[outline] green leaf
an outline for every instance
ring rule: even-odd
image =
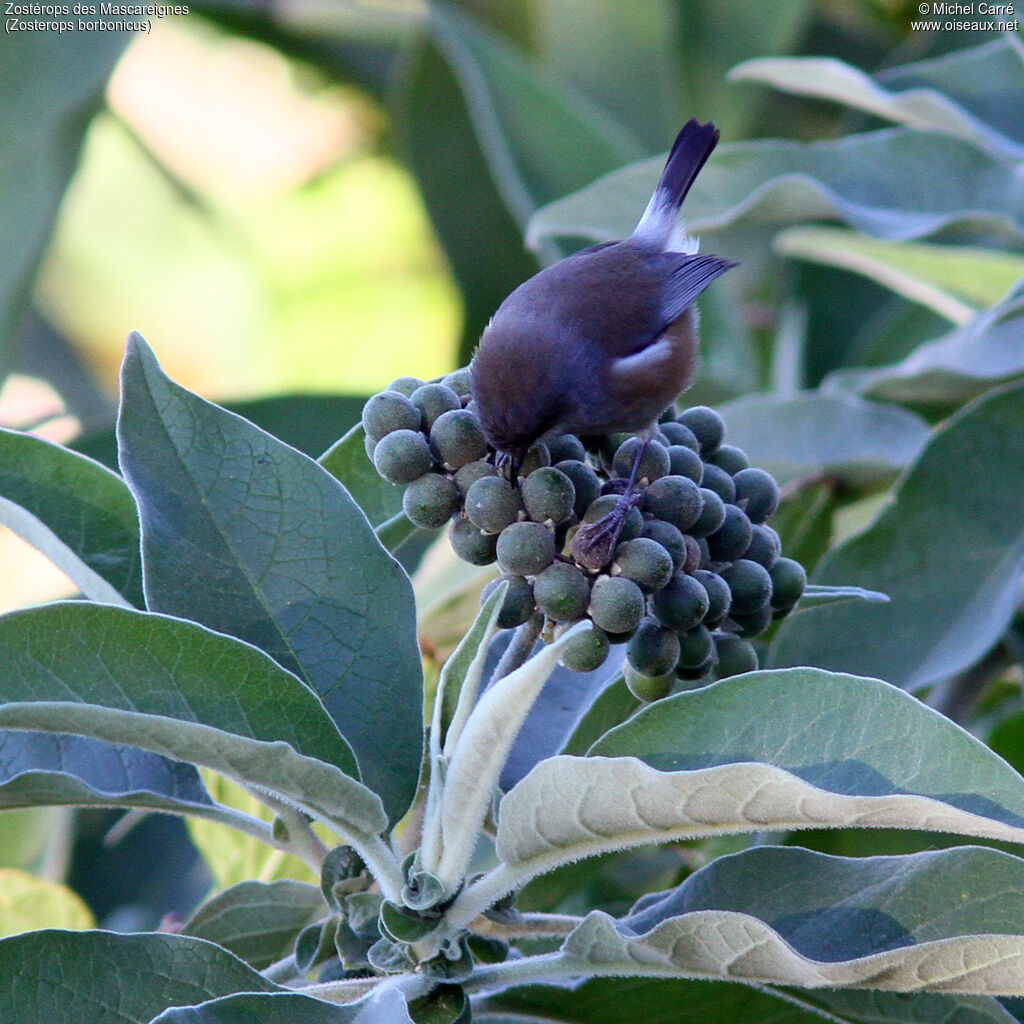
[[[23,31],[10,35],[0,57],[0,78],[4,83],[4,102],[0,116],[0,136],[4,141],[0,158],[0,193],[3,197],[4,218],[0,226],[0,361],[5,361],[19,323],[27,306],[36,269],[49,241],[63,195],[76,166],[87,127],[101,104],[106,81],[121,53],[133,37],[129,32],[93,32],[77,34],[72,47],[63,33]]]
[[[865,401],[854,396],[808,392],[794,397],[751,395],[717,407],[726,424],[727,440],[745,451],[753,464],[770,472],[782,483],[808,476],[826,474],[860,489],[890,480],[917,457],[929,437],[929,428],[917,415],[898,408]]]
[[[1010,131],[1007,135],[985,122],[995,111],[995,104],[990,102],[978,110],[978,97],[994,92],[1005,103],[1009,95],[1024,95],[1024,67],[1019,50],[1007,41],[1001,40],[931,61],[924,61],[870,76],[841,61],[828,58],[804,57],[767,57],[749,61],[733,69],[728,76],[733,81],[759,82],[786,92],[835,101],[909,127],[946,133],[964,140],[999,157],[1010,160],[1024,158],[1024,132],[1018,118],[1015,124],[1005,114],[995,116]],[[930,87],[941,82],[941,89]],[[981,117],[971,112],[972,105]],[[952,85],[954,96],[947,91]]]
[[[169,1005],[194,1003],[235,992],[270,992],[278,988],[226,951],[206,941],[173,934],[124,935],[100,931],[84,932],[45,930],[0,940],[0,1019],[21,1024],[146,1024]]]
[[[436,41],[458,79],[478,139],[493,176],[510,211],[522,227],[538,206],[592,181],[597,177],[643,155],[641,148],[619,123],[596,105],[453,6],[437,4],[431,7],[431,23]]]
[[[1024,285],[1019,285],[1003,303],[979,315],[968,324],[921,346],[897,364],[873,370],[845,370],[832,374],[823,386],[838,389],[855,389],[871,398],[920,407],[956,407],[979,396],[995,385],[1017,379],[1024,375]]]
[[[0,520],[51,559],[92,600],[143,606],[138,515],[133,497],[122,479],[95,461],[29,434],[0,429]]]
[[[748,673],[651,704],[599,739],[587,757],[555,757],[541,763],[501,802],[496,848],[507,875],[519,882],[566,862],[632,846],[747,831],[851,827],[899,827],[1024,841],[1024,780],[979,741],[902,691],[883,682],[807,669]],[[856,731],[841,725],[856,720]]]
[[[890,241],[869,238],[845,229],[803,227],[786,229],[775,238],[774,249],[781,255],[851,270],[875,281],[907,299],[929,307],[959,327],[977,315],[978,309],[997,304],[1024,274],[1024,258],[1005,251],[973,247]]]
[[[862,987],[900,992],[926,990],[1012,996],[1024,991],[1024,976],[1019,967],[1024,951],[1020,922],[1024,861],[998,851],[970,847],[898,857],[838,858],[794,848],[759,847],[717,860],[672,891],[643,898],[629,917],[616,921],[602,912],[592,912],[567,938],[558,956],[565,973],[728,978],[814,988]]]
[[[193,766],[145,752],[133,747],[118,746],[79,736],[2,730],[0,734],[0,809],[46,805],[109,806],[113,804],[201,815],[210,814],[213,804]]]
[[[894,128],[813,143],[767,140],[718,146],[687,198],[687,226],[692,232],[704,235],[733,226],[755,224],[771,229],[812,220],[838,219],[867,234],[890,239],[918,238],[952,225],[990,232],[1007,232],[1018,240],[1024,223],[1024,208],[1015,196],[1016,167],[992,157],[964,141],[936,133]],[[588,237],[600,241],[620,238],[631,231],[657,180],[662,160],[656,159],[632,165],[540,210],[531,220],[526,239],[534,247],[555,236]],[[923,167],[930,169],[926,179],[920,174]]]
[[[259,646],[315,690],[355,751],[363,781],[381,796],[393,822],[404,813],[415,791],[420,765],[422,722],[422,672],[415,632],[415,610],[411,586],[402,568],[381,548],[364,516],[344,488],[316,463],[247,422],[170,382],[140,335],[131,336],[123,370],[123,397],[118,429],[123,469],[141,510],[146,599],[150,608],[193,619]]]
[[[642,1021],[646,1024],[731,1024],[760,1021],[772,1024],[819,1024],[823,1019],[836,1024],[837,1018],[800,1005],[784,995],[727,982],[622,978],[594,978],[572,987],[541,985],[515,987],[484,997],[474,1008],[475,1017],[489,1024],[517,1024],[521,1021],[584,1024],[620,1024],[624,1021]]]
[[[603,735],[610,729],[622,723],[640,706],[640,702],[630,692],[623,678],[619,676],[601,693],[580,720],[572,734],[567,741],[562,752],[566,754],[583,755]]]
[[[296,993],[244,994],[227,996],[196,1006],[181,1006],[170,1009],[156,1017],[150,1024],[262,1024],[406,1024],[413,1024],[404,999],[396,989],[371,994],[356,1002],[340,1005]]]
[[[385,481],[377,472],[373,464],[367,456],[364,445],[365,431],[358,423],[349,430],[318,459],[321,466],[342,484],[374,527],[378,527],[395,517],[402,515],[402,499],[404,488]],[[411,534],[415,528],[406,520]]]
[[[318,886],[289,879],[282,879],[267,883],[255,881],[242,882],[220,893],[202,905],[184,926],[183,933],[205,939],[222,946],[256,969],[263,969],[290,953],[297,935],[303,928],[327,914],[327,907]]]
[[[0,938],[31,930],[49,927],[75,929],[85,929],[96,927],[93,914],[79,896],[67,886],[16,869],[0,868]]]
[[[913,689],[933,683],[971,665],[993,645],[1006,628],[1016,606],[1021,571],[1024,567],[1024,521],[1020,515],[1019,470],[1024,463],[1024,385],[1001,389],[973,403],[939,429],[872,524],[825,557],[814,572],[813,583],[863,587],[888,594],[889,603],[847,602],[802,610],[783,623],[770,650],[770,663],[777,666],[802,664],[883,676],[898,685]]]
[[[408,48],[393,94],[392,119],[403,157],[414,174],[433,225],[444,248],[463,301],[463,323],[459,362],[468,362],[486,323],[509,292],[539,269],[538,261],[523,247],[522,234],[495,185],[467,110],[467,101],[452,70],[432,37],[425,33]],[[486,246],[480,246],[480,238],[487,238]]]
[[[313,693],[256,648],[190,622],[108,606],[69,602],[11,613],[0,618],[0,727],[76,734],[136,746],[170,758],[206,765],[240,782],[281,794],[314,814],[374,834],[386,823],[378,797],[343,772],[354,772],[353,756]]]

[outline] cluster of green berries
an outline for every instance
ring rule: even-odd
[[[573,435],[547,436],[526,452],[516,487],[500,472],[473,411],[467,370],[458,370],[434,384],[403,377],[367,402],[363,414],[367,451],[382,478],[405,487],[403,507],[411,522],[428,529],[448,525],[448,537],[457,556],[474,565],[498,564],[509,587],[497,620],[502,628],[515,628],[540,611],[552,637],[584,618],[591,628],[577,635],[564,650],[563,664],[576,671],[591,671],[603,664],[612,643],[627,643],[625,679],[636,696],[649,701],[668,694],[678,679],[720,678],[756,669],[759,659],[750,641],[793,608],[805,589],[806,575],[799,563],[781,556],[780,538],[767,522],[779,503],[779,486],[769,473],[751,466],[743,450],[724,443],[724,421],[705,406],[666,410],[644,452],[637,473],[638,494],[628,511],[611,559],[595,571],[572,557],[572,539],[581,525],[598,522],[618,504],[642,442],[635,434],[615,434],[583,440]]]

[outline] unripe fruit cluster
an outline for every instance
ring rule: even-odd
[[[575,671],[590,671],[602,665],[612,643],[627,643],[625,679],[636,696],[649,701],[668,694],[678,679],[720,678],[756,669],[759,659],[750,641],[794,608],[807,579],[799,563],[781,556],[780,538],[767,522],[779,503],[779,488],[769,473],[751,466],[743,451],[724,442],[724,421],[708,406],[666,410],[642,457],[637,476],[637,498],[628,512],[611,559],[595,572],[572,558],[571,542],[580,525],[596,522],[617,506],[642,441],[631,433],[581,439],[571,435],[546,436],[525,454],[516,487],[500,472],[473,411],[467,370],[459,370],[435,384],[404,377],[366,403],[363,415],[367,452],[383,479],[406,487],[402,505],[411,522],[428,529],[448,524],[448,535],[456,555],[477,566],[497,562],[509,587],[497,620],[501,628],[514,628],[539,611],[549,623],[548,637],[585,618],[592,624],[566,647],[562,662]]]

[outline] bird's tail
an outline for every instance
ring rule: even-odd
[[[692,118],[680,131],[674,143],[657,186],[645,211],[631,237],[642,245],[662,249],[669,246],[680,208],[695,179],[719,140],[719,132],[713,123],[702,124]]]

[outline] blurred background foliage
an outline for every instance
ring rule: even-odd
[[[1024,57],[1018,32],[915,30],[917,0],[636,0],[450,0],[198,0],[187,16],[155,20],[153,33],[6,34],[0,57],[0,291],[0,426],[33,430],[111,462],[117,367],[128,331],[144,331],[171,375],[316,457],[357,420],[363,398],[402,374],[433,378],[467,362],[484,323],[507,293],[539,267],[589,241],[628,234],[643,208],[674,132],[691,116],[718,123],[723,141],[694,190],[686,213],[704,248],[743,262],[702,299],[704,361],[690,399],[719,405],[735,442],[787,486],[778,519],[786,551],[812,568],[891,500],[894,481],[915,462],[933,427],[988,390],[1024,375],[1024,243]],[[110,820],[90,811],[73,831],[45,816],[10,816],[3,865],[74,881],[101,921],[125,914],[117,864],[95,855]],[[118,842],[169,851],[146,869],[177,884],[131,885],[147,899],[123,920],[149,927],[166,911],[182,912],[209,881],[151,821],[119,829]],[[482,582],[433,559],[421,581],[425,650],[442,653],[464,621]],[[51,565],[7,532],[0,539],[2,610],[72,592]],[[987,664],[987,682],[1021,660],[1011,604],[987,623],[961,673]],[[799,614],[772,648],[780,665],[791,651],[818,665],[812,650]],[[1015,569],[1004,562],[977,570],[990,591]],[[848,559],[837,582],[860,583]]]

